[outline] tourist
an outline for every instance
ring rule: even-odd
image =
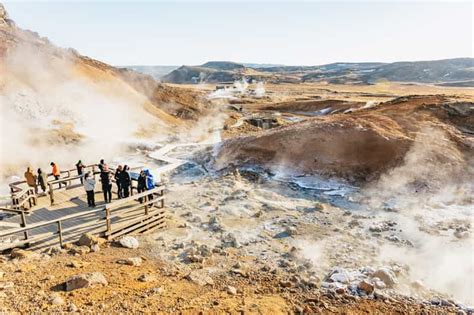
[[[123,196],[122,195],[122,188],[121,181],[120,177],[123,170],[121,165],[119,165],[116,170],[114,176],[114,178],[116,182],[117,186],[117,191],[118,197],[120,200]]]
[[[46,186],[48,182],[48,178],[46,173],[41,170],[41,168],[38,168],[37,173],[38,173],[37,177],[38,183],[41,188],[44,194],[46,191]]]
[[[84,186],[87,196],[88,207],[95,207],[95,197],[94,193],[95,183],[96,183],[94,178],[92,177],[94,176],[90,176],[90,172],[87,172],[84,177]]]
[[[59,167],[55,164],[57,163],[51,162],[50,164],[52,167],[52,173],[55,179],[55,180],[59,180],[60,178],[60,172]],[[59,182],[59,188],[63,187],[62,186],[61,182]]]
[[[122,189],[122,197],[125,198],[129,197],[130,193],[131,180],[129,172],[129,167],[126,165],[125,165],[121,173],[119,178],[121,187]]]
[[[76,163],[76,167],[78,175],[82,177],[80,177],[81,185],[83,182],[83,177],[81,176],[83,173],[83,169],[84,171],[85,167],[81,160],[80,160]]]
[[[147,189],[147,178],[146,174],[144,170],[142,170],[139,175],[138,179],[137,188],[137,192],[140,193],[145,192]],[[143,198],[139,198],[140,203],[144,202],[143,201]]]
[[[36,175],[33,174],[31,167],[27,167],[27,169],[25,173],[24,174],[26,181],[29,187],[34,188],[35,194],[39,193],[38,192],[37,183],[37,179]]]
[[[107,164],[104,164],[101,171],[100,175],[104,197],[105,204],[106,203],[110,203],[112,198],[112,192],[111,194],[112,186],[110,179],[111,175]]]
[[[146,169],[144,170],[146,177],[146,188],[147,190],[151,190],[155,188],[155,183],[153,175],[152,175],[148,169]],[[153,195],[151,194],[149,196],[148,194],[148,199],[150,202],[153,198]]]
[[[106,164],[104,160],[105,159],[101,159],[99,164],[98,166],[100,171],[102,172]]]

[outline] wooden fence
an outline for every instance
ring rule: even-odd
[[[154,230],[165,227],[164,194],[165,187],[161,185],[151,190],[125,198],[114,201],[99,208],[66,216],[53,220],[31,224],[27,224],[25,214],[22,210],[21,215],[22,227],[8,230],[4,232],[0,233],[0,239],[5,237],[22,235],[23,239],[10,243],[0,243],[0,251],[20,246],[40,244],[46,242],[53,236],[57,236],[57,242],[61,247],[65,244],[64,240],[65,236],[69,238],[73,241],[77,240],[79,236],[74,230],[83,230],[81,225],[74,225],[66,229],[63,228],[63,223],[69,220],[78,219],[89,217],[93,214],[99,215],[98,219],[92,221],[94,224],[90,226],[91,220],[84,220],[82,225],[89,224],[92,233],[104,236],[109,240],[128,233],[141,233]],[[55,227],[54,231],[31,236],[29,232],[46,227]],[[49,247],[55,244],[48,244]],[[132,202],[137,200],[137,204]],[[142,207],[143,211],[139,211]]]

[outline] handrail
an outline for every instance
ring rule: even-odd
[[[145,215],[148,215],[148,206],[160,201],[161,201],[161,208],[164,208],[163,198],[163,194],[165,187],[163,184],[152,189],[132,196],[127,198],[118,200],[97,209],[94,209],[86,212],[82,212],[65,216],[60,218],[44,222],[40,222],[29,225],[26,225],[26,220],[23,211],[22,214],[22,223],[23,227],[9,230],[0,234],[0,237],[3,237],[19,233],[24,233],[25,239],[23,243],[28,240],[28,231],[54,224],[58,224],[58,236],[61,247],[63,244],[61,223],[64,221],[81,217],[90,215],[91,214],[105,211],[106,215],[105,219],[108,232],[111,232],[111,211],[129,201],[138,199],[152,195],[158,195],[161,197],[151,200],[145,201],[143,205],[145,209]],[[110,233],[106,236],[110,237]],[[157,193],[161,191],[161,194]]]

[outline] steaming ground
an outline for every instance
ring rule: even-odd
[[[170,210],[169,229],[148,238],[148,245],[155,255],[185,269],[193,266],[193,262],[201,262],[205,271],[212,275],[227,272],[237,262],[242,270],[260,268],[276,269],[283,278],[297,274],[300,278],[315,279],[324,288],[333,289],[348,286],[368,277],[366,271],[389,267],[394,276],[396,284],[391,288],[382,284],[377,290],[389,295],[402,294],[436,303],[437,299],[473,306],[472,257],[473,239],[471,230],[472,222],[472,210],[469,204],[456,204],[453,200],[449,206],[442,202],[425,204],[420,200],[405,207],[374,206],[373,200],[368,199],[365,190],[336,181],[317,182],[316,178],[293,178],[286,175],[269,176],[255,170],[221,174],[207,172],[200,154],[194,157],[194,162],[180,167],[169,178],[168,206]],[[202,246],[210,251],[223,247],[234,247],[236,258],[206,261],[206,254]],[[335,270],[347,277],[340,282],[329,280]],[[189,151],[183,148],[182,152],[173,152],[174,157],[192,158]]]

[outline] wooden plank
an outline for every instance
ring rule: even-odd
[[[120,227],[114,227],[114,231],[118,231],[115,233],[107,234],[109,235],[113,235],[113,237],[119,236],[120,235],[125,234],[143,225],[143,224],[147,224],[156,219],[157,220],[159,219],[158,217],[150,216],[147,218],[143,218],[141,217],[129,222],[125,222],[125,223],[120,225]],[[165,217],[164,215],[160,217],[160,218],[164,219]]]
[[[151,214],[153,215],[149,215],[146,217],[139,217],[132,220],[128,220],[118,225],[114,225],[114,231],[117,231],[128,230],[131,226],[142,223],[146,221],[148,221],[158,215],[163,217],[164,218],[165,216],[161,214]],[[108,235],[115,234],[113,233],[109,233],[111,234],[106,234]]]
[[[157,225],[165,225],[165,221],[164,217],[157,220],[150,222],[144,226],[140,228],[133,231],[133,233],[140,233],[148,230],[152,228]]]
[[[144,223],[136,224],[124,230],[114,233],[110,236],[112,238],[110,239],[116,238],[120,236],[134,232],[136,232],[136,230],[142,227],[147,227],[149,223],[150,222],[148,222]]]
[[[163,224],[159,224],[155,226],[151,227],[142,233],[144,234],[147,233],[145,234],[151,233],[159,229],[162,229],[166,227],[166,222],[161,223]]]

